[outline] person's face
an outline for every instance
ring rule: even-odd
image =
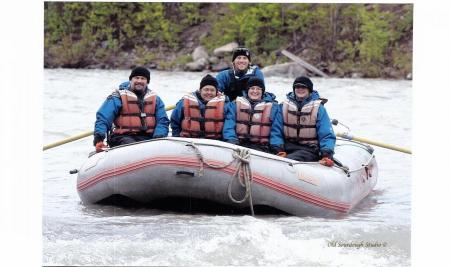
[[[200,89],[200,94],[203,100],[208,101],[209,101],[215,97],[216,97],[217,93],[217,89],[214,86],[210,85],[206,85]]]
[[[246,70],[249,66],[250,62],[248,58],[246,56],[240,55],[238,56],[237,56],[233,62],[234,68],[238,70]]]
[[[261,87],[257,86],[250,86],[248,90],[248,97],[252,100],[261,100],[262,98],[262,93],[263,91]]]
[[[131,80],[131,88],[132,90],[141,91],[145,90],[146,87],[148,83],[147,78],[143,76],[133,76]]]
[[[295,94],[297,98],[299,98],[303,99],[308,97],[309,95],[309,89],[303,86],[296,86],[295,89]]]

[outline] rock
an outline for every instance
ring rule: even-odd
[[[336,73],[338,68],[338,66],[335,62],[331,62],[328,67],[328,72],[332,74]]]
[[[187,71],[201,71],[205,69],[208,65],[208,60],[204,58],[201,58],[193,62],[187,63],[184,68]]]
[[[195,48],[192,54],[192,59],[193,57],[194,62],[200,59],[205,59],[207,60],[209,56],[207,51],[206,50],[203,46],[199,46]]]
[[[211,70],[215,72],[221,71],[225,69],[231,67],[227,64],[228,63],[224,61],[220,61],[219,63],[212,66]]]
[[[363,74],[358,72],[355,72],[351,74],[351,78],[363,78]]]
[[[210,57],[209,56],[208,61],[212,64],[218,64],[220,60],[219,59],[218,57],[214,56]]]
[[[413,76],[412,77],[412,73],[408,73],[406,77],[407,80],[412,80]]]
[[[237,46],[238,48],[238,43],[234,42],[227,44],[223,46],[219,47],[215,49],[214,48],[213,54],[218,57],[223,57],[229,55],[230,57],[230,62],[231,60],[231,53]]]
[[[274,65],[267,66],[265,67],[261,70],[263,73],[265,77],[274,76],[281,76],[291,78],[293,78],[304,75],[307,75],[307,72],[305,68],[298,64],[294,62],[289,62],[291,63],[286,63]]]

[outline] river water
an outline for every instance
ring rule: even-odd
[[[210,266],[214,265],[251,266],[409,266],[411,255],[410,247],[411,235],[411,155],[382,148],[374,147],[379,169],[378,183],[372,193],[348,214],[333,218],[302,217],[274,215],[227,215],[187,214],[142,208],[123,208],[97,205],[86,206],[81,203],[76,190],[76,175],[70,175],[69,170],[79,168],[93,149],[91,137],[57,147],[43,152],[43,265],[81,265]],[[331,79],[313,78],[314,86],[322,96],[330,100],[326,105],[329,115],[350,127],[354,135],[404,147],[411,148],[412,106],[412,83],[408,81],[397,81],[373,79]],[[80,70],[59,69],[44,71],[44,145],[73,135],[93,129],[96,112],[106,97],[118,84],[128,79],[129,71],[121,70]],[[184,93],[197,89],[203,73],[169,72],[152,71],[150,87],[155,90],[167,105],[175,104]],[[269,77],[266,81],[266,90],[275,93],[280,102],[286,93],[291,90],[293,78]],[[344,130],[339,126],[335,130]]]

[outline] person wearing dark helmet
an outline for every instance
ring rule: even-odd
[[[172,131],[172,136],[178,137],[203,138],[222,140],[223,134],[223,124],[227,116],[231,116],[229,109],[229,98],[217,91],[217,79],[208,74],[201,79],[199,89],[191,93],[184,95],[181,100],[178,101],[175,108],[171,114],[170,123]]]
[[[235,113],[234,120],[225,120],[225,129],[235,129],[235,131],[226,131],[224,137],[225,141],[269,153],[273,151],[279,151],[283,144],[283,132],[281,115],[275,94],[265,91],[265,86],[263,81],[256,77],[251,77],[248,81],[246,90],[243,96],[238,96],[235,101],[231,103],[231,110]]]
[[[282,117],[284,137],[284,151],[280,151],[277,155],[300,161],[318,161],[323,165],[330,167],[333,166],[333,157],[336,138],[328,115],[324,105],[328,101],[325,99],[321,99],[317,91],[313,89],[313,83],[308,77],[302,76],[296,78],[293,84],[293,91],[287,94],[287,98],[280,106],[282,113]]]
[[[218,85],[218,89],[230,98],[230,102],[231,101],[235,100],[237,96],[242,96],[244,91],[246,91],[247,87],[247,82],[249,78],[253,77],[257,77],[261,79],[264,84],[264,76],[260,69],[255,65],[251,65],[251,54],[249,49],[245,47],[238,47],[233,51],[232,58],[232,68],[221,71],[217,76]]]
[[[149,70],[143,67],[136,67],[132,71],[129,77],[129,82],[127,87],[122,86],[115,90],[107,98],[97,112],[96,117],[94,133],[94,144],[97,152],[103,151],[106,147],[103,141],[109,132],[108,145],[111,147],[155,138],[166,137],[168,133],[169,120],[166,113],[163,101],[157,96],[155,92],[149,89],[148,85],[150,81],[150,74]]]

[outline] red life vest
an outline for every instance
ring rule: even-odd
[[[297,142],[301,144],[318,144],[316,128],[317,116],[320,104],[322,103],[322,100],[315,100],[310,102],[306,104],[299,110],[296,104],[292,100],[288,99],[283,102],[283,108],[284,134],[286,139],[292,142]]]
[[[242,97],[237,97],[235,102],[236,104],[236,133],[238,137],[241,142],[247,140],[253,143],[268,144],[269,142],[271,126],[270,116],[273,103],[269,102],[261,102],[257,104],[252,108],[250,102],[246,98]]]
[[[195,95],[191,94],[183,95],[183,106],[184,118],[181,124],[181,128],[180,136],[185,137],[204,137],[210,139],[222,139],[222,133],[224,121],[224,110],[225,96],[219,95],[212,99],[206,104],[204,118],[201,114],[199,101]]]
[[[114,121],[115,129],[114,127],[113,133],[118,134],[128,134],[144,132],[151,135],[154,131],[156,124],[155,116],[156,104],[156,93],[149,91],[144,95],[143,100],[143,110],[140,109],[138,98],[135,93],[129,90],[118,90],[122,103],[122,107],[120,111],[119,115]]]

